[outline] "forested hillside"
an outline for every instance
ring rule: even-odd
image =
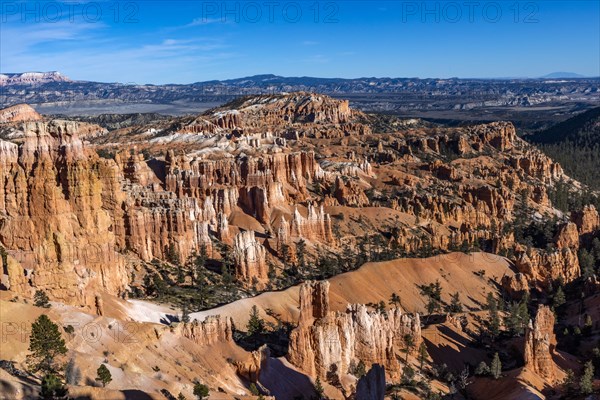
[[[597,107],[567,120],[552,127],[529,137],[530,141],[537,144],[544,152],[564,167],[566,173],[594,189],[600,189],[600,107]]]

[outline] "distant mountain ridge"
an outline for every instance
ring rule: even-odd
[[[26,85],[41,84],[55,82],[72,82],[72,80],[57,71],[52,71],[50,72],[35,72],[13,73],[8,73],[0,74],[0,86],[15,85]]]
[[[588,109],[600,103],[600,78],[546,79],[460,79],[367,77],[352,79],[338,78],[290,77],[268,74],[225,80],[215,80],[185,84],[148,85],[135,83],[107,83],[71,80],[60,73],[6,74],[0,81],[0,108],[23,103],[31,104],[42,114],[94,115],[97,108],[103,113],[157,112],[176,115],[188,114],[195,109],[207,109],[236,99],[241,96],[301,92],[319,93],[350,100],[351,106],[366,112],[378,112],[445,120],[475,120],[482,121],[522,119],[526,127],[535,129],[550,125],[540,121],[540,107],[546,107],[545,117],[552,123],[562,120],[561,115],[569,116],[578,111]],[[524,107],[537,112],[534,116],[523,112]],[[123,106],[129,104],[136,106],[129,109]],[[517,115],[511,111],[521,110]]]
[[[262,74],[230,79],[199,81],[188,84],[153,84],[147,83],[143,84],[134,82],[121,83],[117,82],[77,81],[83,83],[100,83],[108,85],[143,86],[165,87],[172,86],[186,86],[213,85],[217,84],[238,86],[259,85],[295,85],[312,86],[366,82],[375,86],[382,84],[395,84],[399,82],[409,82],[413,81],[436,82],[479,81],[522,81],[542,79],[567,79],[594,78],[570,72],[554,72],[537,78],[519,77],[471,78],[460,78],[456,77],[444,78],[388,77],[329,78],[304,76],[284,76],[272,74]],[[11,85],[19,85],[40,84],[56,82],[77,82],[57,71],[37,72],[7,73],[0,74],[0,86]]]
[[[554,72],[549,74],[548,74],[541,77],[543,79],[564,78],[570,79],[571,78],[586,78],[586,76],[579,74],[571,72]]]

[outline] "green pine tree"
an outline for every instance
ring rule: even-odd
[[[260,317],[258,309],[256,305],[253,305],[252,310],[251,308],[250,318],[247,324],[247,331],[249,336],[251,336],[263,333],[265,328],[264,321]]]
[[[418,357],[419,364],[420,366],[420,370],[423,371],[423,367],[425,363],[428,359],[428,355],[427,348],[424,342],[422,342],[419,348]]]
[[[584,372],[580,380],[580,393],[583,395],[587,395],[593,393],[593,385],[594,369],[592,361],[588,361],[585,365]]]
[[[395,292],[393,293],[392,293],[390,297],[389,304],[396,307],[401,306],[401,299],[399,295],[398,296]]]
[[[64,339],[62,337],[58,325],[54,324],[46,315],[41,315],[32,323],[29,350],[31,353],[27,356],[27,362],[31,372],[41,371],[45,374],[54,374],[62,369],[62,364],[58,358],[66,354],[67,350]]]
[[[582,278],[586,279],[594,275],[594,271],[595,261],[593,255],[588,252],[587,250],[582,248],[579,251],[578,255],[581,272]]]
[[[566,371],[566,375],[562,383],[563,388],[565,395],[572,398],[575,392],[575,375],[573,371],[574,370],[569,369]]]
[[[490,374],[490,369],[487,364],[483,361],[481,361],[476,368],[474,372],[476,376],[486,376]]]
[[[50,308],[51,306],[49,302],[49,299],[45,291],[41,290],[37,290],[34,295],[34,306],[39,307],[46,308]]]
[[[207,397],[208,397],[209,393],[209,387],[205,385],[198,382],[196,382],[194,386],[193,393],[197,398],[198,400],[202,400]]]
[[[94,380],[101,382],[104,388],[108,383],[112,382],[112,376],[108,368],[103,364],[101,364],[97,370],[97,376]]]
[[[323,399],[324,389],[324,388],[320,379],[320,377],[317,377],[315,383],[314,387],[318,400]]]
[[[41,384],[40,398],[44,400],[61,400],[67,398],[68,391],[61,380],[56,374],[52,373],[48,373],[43,377]]]
[[[491,364],[490,365],[490,373],[493,378],[497,380],[501,375],[502,369],[502,367],[500,359],[498,353],[496,352],[493,359]]]
[[[260,393],[255,383],[251,383],[249,387],[249,390],[251,394],[256,396],[260,394]]]
[[[566,298],[563,290],[561,286],[559,286],[553,297],[553,308],[556,309],[566,303]]]
[[[500,328],[501,324],[498,309],[497,301],[491,291],[487,296],[487,307],[489,311],[488,329],[491,336],[495,339],[500,333]]]
[[[405,348],[406,355],[405,356],[405,363],[409,362],[408,361],[408,356],[414,347],[415,346],[415,342],[414,337],[410,334],[405,334],[403,337]]]
[[[461,313],[463,312],[463,308],[462,304],[460,300],[459,294],[457,291],[455,294],[451,295],[451,302],[447,310],[451,313]]]
[[[296,245],[296,256],[298,263],[299,268],[303,271],[306,269],[306,242],[302,239],[300,239]]]
[[[200,277],[203,277],[203,274],[208,257],[207,248],[203,242],[200,247],[199,252],[196,256],[194,260],[194,266],[192,274],[193,281],[200,281]]]
[[[187,301],[184,301],[183,305],[182,306],[182,311],[181,322],[187,323],[190,322],[190,313],[189,306]]]

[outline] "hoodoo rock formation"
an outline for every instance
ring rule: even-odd
[[[266,249],[256,240],[254,231],[245,231],[237,234],[234,239],[233,252],[235,267],[235,275],[238,280],[248,286],[253,284],[260,285],[264,285],[268,279],[268,268],[266,264]]]
[[[14,145],[0,141],[0,147],[3,156],[0,164],[2,209],[0,213],[0,241],[7,251],[20,265],[15,273],[7,275],[10,286],[24,290],[27,297],[31,295],[34,287],[47,290],[51,298],[68,303],[95,306],[95,292],[104,291],[115,294],[122,294],[128,286],[128,275],[123,258],[116,250],[118,242],[110,210],[103,206],[104,186],[103,181],[111,176],[101,176],[102,162],[85,150],[82,142],[76,134],[78,123],[55,121],[51,123],[37,122],[26,125],[24,132],[25,138],[16,155]],[[29,276],[30,288],[17,284],[22,276]]]
[[[442,334],[426,346],[434,363],[444,363],[451,354],[460,368],[467,357],[485,359],[485,351],[471,347],[485,323],[478,317],[483,293],[502,288],[516,299],[530,293],[533,301],[546,300],[547,289],[560,280],[565,286],[565,310],[572,310],[573,286],[585,294],[597,293],[600,283],[588,267],[582,283],[578,254],[584,248],[597,265],[597,252],[591,247],[600,230],[599,212],[591,205],[565,216],[563,200],[585,188],[564,174],[561,166],[517,136],[515,127],[507,121],[451,128],[421,120],[403,121],[392,115],[365,114],[350,108],[349,102],[303,92],[245,97],[197,116],[125,118],[134,121],[108,130],[92,123],[44,118],[24,104],[0,111],[0,260],[2,268],[0,301],[12,310],[26,310],[35,317],[44,310],[30,305],[35,292],[43,289],[51,300],[81,308],[53,306],[49,314],[64,326],[66,315],[110,326],[120,317],[163,323],[172,317],[164,305],[148,304],[155,296],[172,307],[189,304],[195,316],[210,314],[205,309],[227,302],[214,317],[166,326],[144,323],[146,344],[136,347],[145,356],[136,360],[117,343],[98,343],[92,374],[102,351],[111,351],[106,363],[115,372],[113,385],[134,382],[142,373],[154,392],[191,394],[194,378],[225,394],[221,397],[249,395],[251,381],[263,393],[285,398],[312,392],[314,379],[321,378],[327,392],[356,392],[356,399],[383,399],[386,379],[395,385],[415,362],[416,352],[422,342],[420,316],[384,304],[403,304],[410,310],[422,309],[421,299],[409,298],[433,282],[439,282],[445,297],[460,292],[465,312],[445,319],[428,318],[427,333],[437,330]],[[526,331],[522,377],[556,383],[560,374],[552,359],[557,341],[553,333],[554,315],[543,305]],[[261,337],[278,357],[284,355],[294,368],[269,355],[268,346],[251,353],[236,345],[232,318],[242,323],[253,305],[264,311],[266,327],[278,327]],[[441,262],[430,255],[457,252],[474,253],[473,262]],[[298,316],[289,295],[299,290],[299,320],[286,342],[282,334]],[[173,346],[176,367],[158,356],[163,346]],[[327,278],[339,285],[330,310],[328,281],[310,281]],[[587,194],[566,205],[597,201]],[[69,349],[81,359],[81,348],[70,347],[81,340],[68,340]],[[80,118],[102,123],[122,116]],[[512,372],[497,382],[504,388],[514,376]],[[508,342],[505,335],[498,335],[496,348]],[[158,359],[155,366],[140,365],[152,357]],[[371,371],[359,379],[358,365]],[[382,300],[377,306],[351,303]],[[591,314],[596,303],[583,299]],[[411,387],[421,395],[426,390],[418,384]],[[486,378],[472,377],[474,387]],[[0,369],[0,387],[7,372]],[[435,390],[445,387],[435,378]],[[280,292],[256,295],[267,289]]]
[[[580,276],[580,269],[579,262],[576,251],[567,247],[560,249],[547,251],[533,248],[523,251],[518,252],[515,261],[515,265],[519,272],[523,273],[531,283],[531,286],[547,287],[552,282],[561,279],[565,282],[571,282]]]
[[[418,314],[413,317],[403,313],[399,308],[388,310],[387,317],[377,312],[370,312],[365,305],[349,305],[346,312],[329,312],[329,282],[307,282],[300,287],[300,318],[298,327],[292,331],[290,338],[290,347],[288,357],[291,363],[310,375],[325,378],[328,370],[335,364],[338,371],[347,371],[352,362],[357,363],[362,361],[369,367],[373,364],[385,365],[386,373],[392,376],[399,376],[400,367],[396,354],[402,347],[405,335],[411,335],[417,348],[421,341],[421,328]]]
[[[200,322],[196,320],[188,323],[179,323],[175,328],[175,333],[192,341],[200,346],[207,346],[219,343],[224,343],[228,342],[233,343],[233,322],[231,318],[223,318],[219,315],[207,317],[204,321]]]
[[[325,213],[322,204],[317,210],[310,202],[307,208],[308,212],[307,218],[304,218],[300,213],[297,208],[294,211],[290,229],[292,237],[299,237],[318,242],[331,243],[333,239],[331,220],[329,215]]]
[[[524,355],[525,363],[525,368],[530,369],[549,382],[556,382],[556,367],[552,358],[556,345],[556,338],[554,332],[554,326],[555,318],[553,312],[549,307],[541,305],[538,310],[534,321],[530,323],[526,331]]]
[[[565,177],[560,166],[518,137],[512,123],[500,122],[455,128],[433,127],[419,121],[385,133],[370,132],[378,117],[350,109],[348,102],[305,92],[278,95],[246,97],[194,117],[183,117],[109,132],[97,125],[77,121],[42,120],[24,104],[0,112],[6,122],[0,124],[0,241],[10,257],[3,282],[28,298],[37,289],[48,290],[49,298],[94,307],[94,295],[100,292],[126,296],[133,279],[133,268],[157,260],[183,265],[203,247],[215,263],[223,260],[215,249],[231,248],[237,280],[247,288],[265,289],[268,282],[267,264],[282,272],[284,263],[296,264],[296,243],[306,240],[305,264],[315,258],[315,249],[324,249],[322,255],[339,253],[341,248],[358,248],[359,241],[384,238],[399,254],[418,254],[424,247],[443,251],[475,247],[498,253],[515,251],[521,281],[504,283],[516,291],[547,285],[554,278],[569,282],[579,276],[577,249],[583,236],[599,230],[598,212],[591,206],[572,214],[572,222],[559,229],[554,250],[520,248],[510,231],[522,204],[545,216],[549,215],[551,186]],[[288,249],[288,260],[281,260],[287,245]],[[364,317],[356,308],[355,319]]]

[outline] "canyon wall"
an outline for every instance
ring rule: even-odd
[[[341,374],[345,374],[352,363],[364,362],[369,368],[372,364],[382,365],[390,376],[398,376],[401,370],[396,354],[402,349],[405,335],[411,335],[417,349],[422,340],[419,315],[412,316],[405,314],[398,308],[387,310],[387,318],[382,314],[370,311],[363,305],[349,305],[345,312],[329,312],[329,282],[305,282],[300,289],[300,320],[297,328],[291,332],[288,360],[303,371],[312,376],[326,377],[327,372],[333,364]]]

